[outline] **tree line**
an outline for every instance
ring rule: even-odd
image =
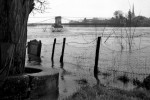
[[[85,18],[80,21],[74,21],[72,20],[68,23],[73,24],[71,23],[82,24],[86,24],[84,25],[89,24],[87,25],[92,24],[100,24],[104,25],[105,24],[109,26],[109,25],[115,27],[150,27],[150,18],[144,17],[146,16],[138,15],[140,16],[135,16],[129,9],[128,14],[125,15],[122,11],[118,10],[116,11],[115,11],[113,15],[115,15],[111,18],[107,19],[94,18],[90,19]]]

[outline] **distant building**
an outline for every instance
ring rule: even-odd
[[[61,21],[61,16],[56,16],[55,18],[55,22],[52,26],[52,32],[61,32],[63,28]]]
[[[132,12],[131,14],[133,19],[135,16],[134,8],[134,4],[133,3]]]
[[[84,18],[82,21],[82,23],[89,23],[87,24],[94,23],[101,23],[103,20],[99,18],[95,18],[97,17],[90,19]]]
[[[134,5],[133,3],[132,12],[130,8],[128,12],[128,16],[130,19],[130,16],[132,20],[135,16]]]
[[[61,16],[57,16],[56,18],[55,16],[55,23],[56,25],[61,26],[62,22],[61,24]]]

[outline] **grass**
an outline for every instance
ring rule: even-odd
[[[129,82],[129,78],[125,75],[121,76],[120,75],[117,79],[124,83],[125,84]]]
[[[86,79],[82,78],[80,80],[76,80],[78,84],[80,84],[84,85],[88,84],[88,81]]]
[[[101,85],[97,86],[99,85],[97,85],[93,87],[86,85],[87,86],[83,87],[77,92],[73,95],[65,99],[66,100],[150,100],[150,92],[146,90],[142,89],[137,89],[128,91],[124,90],[122,90],[110,87],[105,87]]]

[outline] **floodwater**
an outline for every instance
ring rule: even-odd
[[[131,90],[136,87],[132,84],[133,79],[137,79],[141,81],[150,74],[150,62],[149,64],[150,58],[150,28],[148,27],[129,28],[129,27],[125,28],[117,27],[64,27],[64,32],[51,32],[50,26],[41,26],[28,26],[28,37],[27,42],[34,39],[41,40],[42,44],[41,57],[42,61],[40,65],[34,65],[35,66],[54,68],[58,69],[60,74],[59,81],[59,99],[65,98],[71,95],[86,83],[79,82],[82,80],[87,80],[89,85],[93,85],[96,84],[96,80],[93,74],[95,59],[96,44],[97,38],[101,36],[101,40],[98,66],[99,70],[99,78],[101,83],[107,86],[111,86],[123,89]],[[63,65],[59,63],[61,54],[63,42],[63,38],[66,38],[66,41],[64,55],[64,61]],[[53,65],[51,61],[52,50],[54,38],[56,38],[56,44]],[[129,78],[129,82],[126,84],[118,80],[118,77],[124,75]],[[33,65],[26,62],[27,65]]]

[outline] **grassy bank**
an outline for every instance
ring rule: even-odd
[[[105,87],[100,85],[98,86],[91,87],[87,85],[83,87],[82,87],[78,92],[64,100],[150,100],[150,91],[149,91],[142,89],[136,89],[128,91],[118,89],[110,87]]]

